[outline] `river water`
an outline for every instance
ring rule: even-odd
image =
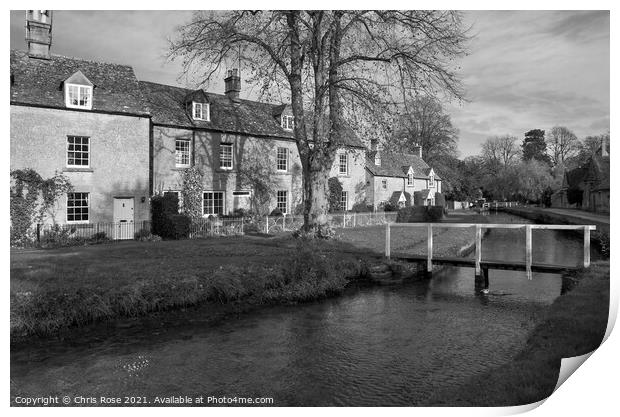
[[[157,396],[271,397],[275,406],[365,406],[416,405],[440,388],[463,383],[471,376],[510,361],[524,346],[527,336],[562,289],[560,275],[534,273],[530,282],[523,272],[490,270],[490,294],[485,296],[474,294],[474,271],[470,268],[447,268],[433,274],[432,280],[387,287],[352,287],[341,297],[295,306],[281,306],[262,309],[225,320],[215,325],[203,323],[194,316],[192,323],[167,329],[164,335],[150,329],[140,330],[132,337],[107,337],[97,342],[67,344],[52,342],[46,346],[21,347],[11,353],[11,397],[53,395],[74,397],[139,396],[151,401]],[[582,259],[582,239],[561,232],[533,231],[534,260],[576,266]],[[483,259],[524,259],[524,232],[495,230],[484,239]],[[506,215],[498,215],[492,222],[525,222]]]

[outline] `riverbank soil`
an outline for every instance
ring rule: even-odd
[[[460,386],[438,391],[420,406],[512,406],[528,404],[539,401],[551,395],[557,382],[562,358],[584,355],[598,348],[603,339],[607,325],[609,304],[609,288],[610,268],[609,261],[592,263],[591,268],[571,273],[569,277],[576,281],[575,287],[569,292],[555,300],[544,320],[534,329],[522,351],[509,363],[472,378]],[[588,360],[597,360],[595,355]]]

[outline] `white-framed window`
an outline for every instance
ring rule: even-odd
[[[429,188],[434,187],[434,175],[430,174],[432,175],[429,176],[428,185]]]
[[[413,186],[414,184],[414,177],[412,172],[409,172],[407,178],[407,185],[409,186]]]
[[[338,155],[339,169],[338,171],[339,175],[347,175],[348,173],[348,156],[346,153],[342,153]]]
[[[387,189],[387,179],[382,179],[382,187],[383,189]]]
[[[72,192],[67,194],[67,216],[66,214],[67,223],[89,223],[89,193],[83,192]]]
[[[75,84],[67,84],[65,88],[65,93],[66,107],[73,108],[92,109],[92,86],[79,85]]]
[[[294,129],[294,116],[288,115],[282,115],[281,118],[281,125],[283,129],[291,131]]]
[[[340,206],[342,211],[347,211],[348,209],[348,192],[346,191],[342,191],[341,196]]]
[[[225,191],[209,191],[207,192],[203,192],[203,216],[214,215],[223,215],[225,211]]]
[[[210,107],[209,103],[192,102],[192,111],[193,119],[198,120],[210,121]]]
[[[191,167],[191,140],[187,139],[175,139],[175,163],[176,167]]]
[[[284,214],[288,213],[288,192],[285,190],[279,190],[281,191],[277,191],[277,208]]]
[[[90,156],[89,137],[81,136],[67,136],[67,167],[89,168],[90,164]]]
[[[229,170],[233,168],[233,143],[220,143],[220,169],[225,169]]]
[[[277,150],[277,171],[284,172],[288,171],[288,149],[283,147],[278,147]]]

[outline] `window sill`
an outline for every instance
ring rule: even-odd
[[[86,168],[70,167],[66,167],[61,171],[66,172],[93,172],[95,171],[91,168]]]
[[[179,167],[181,166],[177,167],[175,165],[175,167],[171,169],[174,171],[184,171],[190,168],[191,168],[191,166]]]

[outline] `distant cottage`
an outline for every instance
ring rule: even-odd
[[[374,207],[379,207],[388,203],[394,207],[403,207],[413,205],[435,205],[435,193],[441,193],[441,186],[442,180],[422,158],[420,146],[418,149],[418,155],[412,154],[385,152],[379,149],[377,140],[371,140],[371,151],[367,152],[366,165],[367,191],[366,193],[368,200],[373,202]]]
[[[182,172],[192,166],[199,167],[204,173],[203,194],[203,215],[224,215],[239,209],[250,209],[250,198],[255,191],[242,181],[240,173],[258,156],[270,170],[275,186],[267,205],[270,210],[277,208],[283,213],[293,213],[302,200],[301,164],[293,134],[294,120],[290,104],[277,105],[240,99],[242,81],[238,70],[229,70],[226,77],[224,95],[137,80],[131,66],[90,61],[51,54],[52,11],[26,11],[28,52],[10,51],[11,79],[11,169],[32,168],[46,178],[62,171],[75,187],[59,204],[49,222],[89,225],[97,222],[133,223],[150,219],[149,199],[152,195],[167,192],[180,193]],[[374,139],[370,152],[349,127],[342,127],[338,135],[339,147],[330,174],[342,183],[341,208],[351,210],[355,204],[370,204],[377,209],[389,202],[395,206],[435,204],[435,193],[441,192],[441,180],[419,155],[393,154],[378,151]],[[126,235],[115,238],[133,238],[133,229]]]
[[[610,213],[610,157],[606,150],[606,143],[603,143],[599,149],[584,165],[564,173],[562,186],[560,190],[553,194],[552,199],[552,206],[564,208],[578,208],[595,212]]]

